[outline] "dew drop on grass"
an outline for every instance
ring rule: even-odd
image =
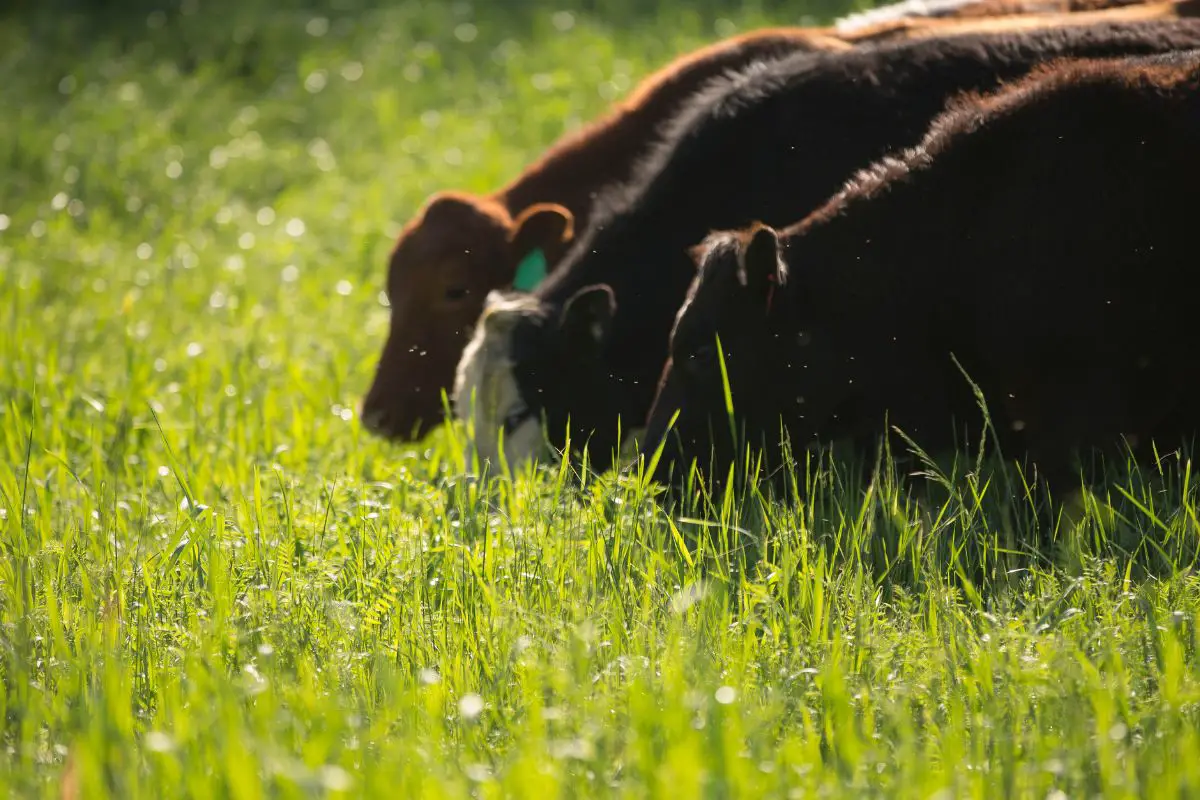
[[[726,705],[733,703],[736,698],[736,692],[734,688],[729,686],[722,686],[716,690],[714,697],[719,704]]]
[[[459,702],[459,709],[460,713],[464,719],[471,720],[477,719],[482,712],[484,705],[483,699],[480,695],[473,693],[468,693],[461,698]]]
[[[294,264],[289,264],[282,269],[281,274],[281,280],[286,283],[294,283],[298,278],[299,270]]]
[[[4,214],[0,214],[0,231],[4,231],[8,229],[11,223],[10,217]]]
[[[215,290],[210,296],[209,301],[209,306],[214,309],[220,309],[225,307],[227,302],[227,297],[225,293],[219,290]]]
[[[316,70],[307,76],[304,83],[306,91],[313,94],[318,93],[324,89],[327,83],[327,73],[323,70]]]
[[[153,254],[153,247],[148,243],[142,242],[144,243],[139,244],[136,250],[137,257],[142,260],[148,260]]]
[[[157,474],[161,477],[166,478],[171,474],[170,469],[166,466],[160,466],[157,470]]]
[[[53,197],[51,204],[52,208],[57,211],[64,209],[69,201],[69,197],[66,193],[60,192]]]
[[[71,144],[71,137],[66,133],[60,133],[55,138],[53,144],[54,151],[62,152],[68,149]]]
[[[287,223],[285,227],[286,233],[290,236],[297,238],[303,235],[306,229],[305,223],[300,218],[292,218]]]
[[[349,773],[341,767],[334,765],[324,765],[319,770],[319,775],[320,781],[324,788],[332,792],[347,792],[353,785],[353,780]]]
[[[575,17],[570,11],[560,11],[553,14],[551,21],[554,28],[560,32],[566,32],[575,26]]]
[[[174,742],[170,736],[164,733],[157,731],[151,731],[146,734],[144,741],[146,748],[152,752],[164,753],[169,752],[174,749]]]
[[[141,98],[141,88],[136,82],[127,82],[122,85],[118,91],[118,98],[121,102],[129,104],[136,104]]]
[[[462,42],[467,43],[474,41],[478,35],[478,27],[471,23],[463,23],[456,26],[454,32],[455,38]]]
[[[344,65],[341,70],[341,74],[344,79],[351,82],[359,80],[363,76],[364,70],[363,66],[360,62],[354,61]]]
[[[342,296],[349,296],[352,291],[352,284],[347,280],[343,279],[337,283],[336,288],[337,293]]]
[[[163,358],[159,358],[154,361],[153,367],[155,371],[160,373],[164,372],[167,368],[167,363]]]
[[[311,36],[320,38],[325,35],[329,29],[329,20],[324,17],[318,16],[310,19],[306,25],[306,32]]]
[[[255,235],[250,232],[245,232],[239,236],[238,244],[241,249],[246,250],[252,249],[255,245],[256,239]]]
[[[422,685],[432,685],[437,684],[440,680],[440,676],[435,670],[428,668],[423,668],[419,674],[419,680]]]
[[[485,782],[489,780],[491,776],[491,771],[489,767],[483,764],[472,764],[466,766],[464,771],[468,779],[474,782],[479,783]]]
[[[188,357],[198,357],[203,351],[203,346],[197,342],[190,342],[187,346],[185,351]]]
[[[46,226],[45,222],[41,220],[36,220],[30,227],[30,235],[34,238],[40,238],[46,234]]]
[[[260,226],[269,226],[275,221],[276,215],[274,209],[268,206],[264,206],[257,211],[256,216],[256,220]]]
[[[181,176],[183,171],[182,164],[178,161],[171,161],[167,166],[165,172],[168,178],[173,180],[177,179]]]
[[[63,181],[68,184],[74,184],[78,181],[80,174],[78,167],[71,165],[66,168],[63,175]]]

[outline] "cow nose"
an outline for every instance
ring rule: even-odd
[[[366,430],[375,435],[386,436],[390,434],[392,426],[390,416],[386,410],[382,409],[363,409],[361,416],[362,423]]]

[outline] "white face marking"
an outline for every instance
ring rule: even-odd
[[[525,294],[492,292],[488,295],[483,312],[458,364],[452,398],[455,416],[467,424],[469,436],[481,462],[488,461],[494,470],[499,468],[499,440],[505,419],[524,406],[514,375],[511,354],[511,332],[516,321],[537,307],[537,302]],[[540,419],[531,416],[513,430],[504,433],[504,456],[510,469],[516,471],[528,460],[537,458],[544,450]]]

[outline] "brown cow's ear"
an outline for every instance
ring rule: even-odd
[[[525,208],[515,219],[510,230],[509,239],[514,265],[529,256],[534,251],[540,249],[546,263],[552,267],[561,259],[574,237],[574,216],[566,207],[555,203],[538,203]]]
[[[563,309],[560,319],[560,327],[571,347],[590,350],[598,349],[607,337],[616,308],[615,295],[609,286],[602,284],[583,287],[569,299]]]
[[[758,224],[754,226],[748,240],[739,255],[739,270],[741,281],[750,291],[766,296],[771,292],[772,287],[786,283],[787,275],[786,265],[781,256],[778,235],[774,229],[765,225]]]

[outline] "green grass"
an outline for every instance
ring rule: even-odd
[[[604,3],[599,10],[493,3],[399,3],[384,10],[345,0],[318,11],[262,1],[183,3],[196,13],[0,15],[0,756],[0,795],[85,797],[546,796],[1150,797],[1200,794],[1197,498],[1186,463],[1160,477],[1126,471],[1057,530],[1038,526],[1037,515],[986,470],[941,481],[885,468],[866,494],[828,464],[797,467],[807,501],[784,506],[750,493],[667,516],[633,474],[578,479],[556,466],[503,481],[470,474],[448,427],[416,447],[389,446],[364,435],[354,414],[388,324],[379,298],[389,237],[428,192],[448,186],[487,191],[669,56],[734,29],[799,19],[787,5]]]

